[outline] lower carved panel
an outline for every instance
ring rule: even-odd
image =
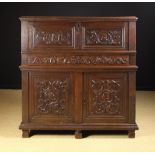
[[[119,123],[126,122],[128,117],[128,114],[126,113],[127,109],[127,102],[125,98],[127,91],[122,89],[125,88],[123,87],[127,88],[127,84],[126,82],[127,78],[127,74],[111,73],[96,73],[91,72],[93,73],[86,73],[84,77],[84,84],[85,82],[84,91],[84,95],[83,118],[85,122],[90,123],[96,121],[96,123],[100,123],[104,122],[106,123],[119,122]]]
[[[50,114],[48,113],[59,114],[64,114],[66,106],[67,105],[65,105],[67,101],[66,102],[66,97],[68,86],[68,82],[65,80],[42,80],[37,83],[37,96],[38,94],[37,101],[37,109],[39,113]]]
[[[48,124],[55,123],[53,124],[62,123],[68,123],[73,121],[73,110],[72,112],[73,106],[73,92],[72,94],[73,85],[72,74],[68,72],[58,73],[60,72],[39,72],[33,71],[35,72],[30,72],[29,85],[31,88],[29,93],[30,97],[29,114],[30,120],[33,122],[40,122],[44,123],[44,121]]]
[[[92,113],[97,114],[119,114],[120,112],[120,81],[118,80],[91,80],[91,90],[92,92],[91,101],[93,105],[93,109]]]

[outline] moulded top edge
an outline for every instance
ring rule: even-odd
[[[88,16],[21,16],[19,19],[22,21],[42,21],[46,20],[44,21],[60,20],[69,20],[76,21],[74,20],[87,21],[93,21],[91,20],[96,21],[98,20],[103,21],[136,21],[138,18],[135,16],[122,16],[104,17],[100,16],[102,17]]]

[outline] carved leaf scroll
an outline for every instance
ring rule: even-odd
[[[100,64],[115,65],[127,64],[129,63],[129,59],[128,56],[52,56],[50,57],[29,57],[28,62],[28,63],[33,64],[85,64],[89,65],[87,64],[98,65]]]
[[[34,43],[37,44],[39,43],[47,45],[71,45],[72,43],[72,35],[71,31],[68,31],[56,30],[52,32],[44,31],[45,30],[40,30],[36,29],[34,35]]]
[[[37,101],[37,109],[39,113],[46,114],[64,114],[67,100],[66,102],[66,97],[68,86],[68,82],[65,80],[42,80],[37,83],[37,96],[38,94]]]
[[[86,45],[111,45],[120,46],[122,43],[122,31],[120,30],[99,30],[93,29],[90,29],[86,30]]]
[[[93,105],[93,113],[96,114],[119,114],[120,110],[120,81],[118,80],[91,80],[91,86],[92,94],[91,101]]]

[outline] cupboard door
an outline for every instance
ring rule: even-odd
[[[83,116],[83,122],[88,123],[95,123],[93,122],[100,123],[122,123],[127,122],[128,116],[128,103],[127,99],[128,87],[127,81],[128,77],[127,78],[128,73],[105,73],[101,72],[103,73],[86,73],[84,76],[84,95]]]
[[[47,124],[54,123],[58,124],[69,123],[73,121],[73,96],[72,92],[73,88],[72,81],[73,83],[72,74],[68,72],[67,73],[59,72],[30,72],[29,75],[30,80],[29,81],[29,94],[30,98],[29,103],[29,121],[32,122],[37,122]]]

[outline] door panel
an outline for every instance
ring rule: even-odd
[[[30,72],[29,76],[30,78],[29,85],[30,89],[29,94],[30,98],[29,105],[29,113],[30,121],[32,122],[53,123],[60,123],[58,124],[65,123],[69,123],[73,121],[73,96],[72,92],[73,87],[72,82],[73,82],[71,73],[65,73],[45,72]]]
[[[125,73],[86,73],[84,76],[84,97],[83,116],[83,121],[88,123],[92,123],[94,122],[99,123],[126,122],[128,117],[127,110],[127,104],[128,104],[126,99],[128,87],[127,84],[127,74]]]

